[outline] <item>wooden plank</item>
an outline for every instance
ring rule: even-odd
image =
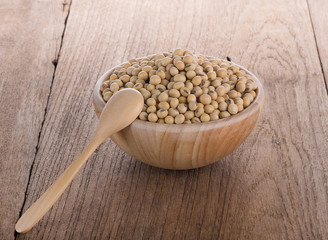
[[[108,139],[91,158],[59,201],[36,227],[18,239],[215,239],[318,239],[328,238],[327,177],[328,162],[323,160],[328,154],[328,101],[312,31],[306,1],[241,1],[237,2],[163,1],[80,1],[72,4],[60,59],[49,104],[48,112],[40,138],[41,142],[32,173],[25,210],[34,202],[81,151],[91,137],[97,120],[91,103],[93,87],[97,79],[105,70],[127,59],[172,49],[176,47],[190,48],[198,52],[221,57],[229,56],[234,61],[250,69],[263,80],[266,94],[266,102],[260,122],[251,135],[239,149],[218,163],[199,169],[188,171],[169,171],[146,166],[123,153]]]
[[[328,93],[328,50],[326,46],[328,41],[328,35],[327,31],[328,27],[328,15],[327,11],[328,7],[328,2],[323,0],[307,0],[309,8],[309,12],[311,19],[314,33],[319,54],[321,62],[322,70],[324,74],[326,83],[326,88]]]
[[[0,104],[0,150],[1,154],[0,167],[0,194],[1,198],[0,205],[0,239],[14,239],[14,226],[19,216],[25,197],[25,193],[29,178],[31,167],[37,150],[38,138],[42,123],[53,77],[54,67],[52,61],[58,56],[65,19],[67,15],[68,7],[63,6],[61,1],[31,1],[16,0],[12,1],[1,1],[0,8]]]

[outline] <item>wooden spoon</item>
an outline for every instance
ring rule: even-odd
[[[121,90],[112,96],[110,100],[109,100],[101,114],[96,131],[88,146],[84,150],[79,157],[74,160],[74,161],[58,178],[38,200],[23,214],[16,224],[15,229],[18,233],[23,233],[28,231],[45,215],[66,189],[80,169],[91,155],[103,141],[115,133],[130,125],[137,117],[140,113],[142,109],[144,101],[143,96],[137,90],[129,88]]]

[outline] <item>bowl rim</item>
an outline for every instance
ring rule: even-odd
[[[207,129],[219,128],[239,122],[243,120],[249,116],[253,114],[262,108],[263,104],[263,100],[264,92],[263,87],[259,79],[251,72],[245,68],[233,62],[229,61],[229,62],[243,70],[254,78],[258,86],[257,91],[257,95],[254,101],[245,109],[241,112],[229,117],[222,119],[215,120],[203,123],[183,124],[173,124],[155,123],[147,121],[136,119],[134,121],[130,126],[134,126],[140,128],[146,128],[151,126],[156,127],[165,127],[165,132],[175,132],[183,130],[186,131],[194,131],[196,126],[199,128],[203,127]],[[106,103],[102,98],[100,92],[100,87],[103,81],[113,72],[115,68],[122,65],[127,62],[124,62],[113,67],[104,73],[98,80],[94,88],[93,95],[94,107],[99,106],[97,107],[103,108]],[[220,60],[225,61],[225,59],[216,58]]]

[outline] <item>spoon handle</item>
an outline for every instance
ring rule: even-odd
[[[91,155],[103,141],[99,141],[99,138],[94,137],[89,144],[79,156],[73,162],[57,179],[46,191],[35,203],[31,205],[29,209],[22,215],[16,224],[15,229],[18,233],[23,233],[29,231],[48,211],[58,199],[69,185],[73,179],[80,169]]]

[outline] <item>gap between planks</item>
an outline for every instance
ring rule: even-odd
[[[60,53],[62,48],[63,42],[64,37],[68,20],[72,4],[72,0],[68,3],[66,1],[62,3],[63,5],[63,12],[64,10],[66,5],[68,5],[67,15],[65,18],[63,30],[61,37],[59,48],[57,55],[52,61],[52,63],[54,66],[50,87],[49,89],[49,93],[47,97],[46,104],[44,111],[43,120],[42,118],[41,127],[38,136],[37,144],[35,148],[35,153],[34,157],[29,173],[29,175],[25,191],[25,194],[22,206],[19,213],[19,217],[17,220],[22,216],[24,207],[27,199],[27,193],[29,189],[29,186],[33,169],[38,151],[39,149],[41,134],[42,133],[45,120],[47,113],[48,106],[49,102],[56,73],[57,66],[59,61]],[[15,235],[15,240],[17,239],[18,234],[15,230],[14,237]]]
[[[316,48],[320,65],[321,69],[321,71],[323,78],[327,95],[328,95],[328,90],[327,81],[325,77],[323,66],[322,62],[318,45],[316,34],[314,28],[313,22],[310,9],[309,0],[306,0],[308,13],[310,22],[312,27],[312,31],[316,46]]]

